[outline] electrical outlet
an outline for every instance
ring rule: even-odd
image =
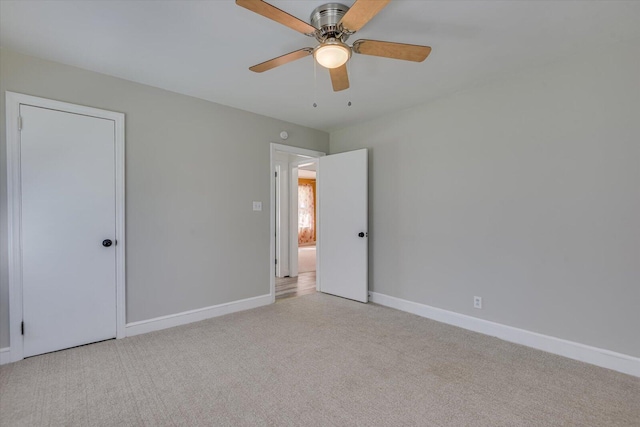
[[[476,296],[474,296],[474,301],[473,299],[474,307],[474,308],[481,309],[482,309],[482,297]]]
[[[253,201],[253,211],[262,211],[262,202],[258,201]]]

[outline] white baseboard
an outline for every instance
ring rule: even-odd
[[[11,362],[11,354],[10,349],[11,348],[8,347],[4,348],[0,348],[0,365],[6,364]]]
[[[178,326],[219,316],[271,304],[273,300],[270,294],[231,302],[189,311],[126,324],[125,332],[128,337]]]
[[[582,344],[521,329],[469,316],[446,310],[370,291],[370,301],[378,304],[414,314],[437,321],[499,338],[503,340],[527,346],[576,360],[635,376],[640,378],[640,358]]]
[[[231,302],[189,311],[137,322],[128,323],[125,328],[126,336],[128,337],[182,325],[236,312],[271,304],[273,300],[270,294]],[[9,347],[5,348],[0,348],[0,365],[6,364],[11,362],[11,352]]]

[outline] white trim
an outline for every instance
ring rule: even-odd
[[[306,156],[313,158],[321,157],[326,155],[326,153],[318,151],[306,149],[298,147],[276,143],[271,143],[271,151],[277,151],[284,152],[297,155]]]
[[[5,347],[7,348],[0,348],[0,365],[2,365],[13,362],[12,361],[11,356],[11,351],[9,347]]]
[[[290,277],[296,277],[299,275],[298,260],[298,188],[298,166],[294,162],[289,164],[289,176],[290,182],[288,200],[289,198],[289,230],[288,234],[289,238],[289,269]]]
[[[277,259],[276,270],[276,277],[282,277],[289,276],[289,259],[288,218],[289,212],[288,205],[284,210],[282,205],[285,200],[284,194],[288,195],[289,181],[286,163],[277,159],[274,163],[274,168],[276,173],[275,182],[276,192],[274,205],[275,211],[275,234],[277,237],[275,240],[275,259]]]
[[[615,352],[525,330],[438,308],[374,292],[369,292],[370,301],[382,305],[476,332],[496,337],[503,340],[523,345],[583,362],[610,369],[627,374],[640,377],[640,358]]]
[[[277,151],[306,156],[314,158],[325,156],[326,153],[275,143],[270,143],[270,166],[269,170],[270,175],[269,179],[270,185],[270,203],[269,207],[270,213],[270,256],[269,260],[270,270],[270,291],[271,303],[275,302],[275,257],[276,253],[275,248],[275,223],[276,219],[275,210],[275,187],[274,183],[275,161],[275,152]],[[318,290],[319,280],[320,279],[316,278],[316,286]]]
[[[123,338],[125,334],[126,299],[125,294],[125,208],[124,157],[125,131],[124,126],[125,114],[62,102],[6,91],[7,174],[8,234],[8,245],[9,263],[8,267],[10,306],[10,335],[11,361],[23,360],[23,342],[20,327],[23,318],[21,224],[20,142],[20,131],[18,127],[18,119],[21,104],[112,120],[115,122],[116,204],[116,233],[115,237],[116,267],[116,338]]]
[[[321,237],[320,239],[322,225],[320,220],[319,220],[322,207],[321,202],[321,195],[320,197],[322,183],[320,162],[318,161],[316,164],[316,234],[316,291],[321,293],[321,281],[322,277],[321,272]]]
[[[128,337],[178,326],[200,321],[236,312],[255,308],[271,304],[272,300],[271,295],[264,295],[245,299],[198,309],[188,311],[137,322],[128,323],[126,326],[126,336]]]
[[[126,262],[125,249],[126,251],[125,226],[125,166],[126,162],[125,157],[125,114],[119,113],[119,119],[115,119],[115,159],[116,173],[115,177],[116,181],[115,213],[116,215],[115,222],[116,246],[115,244],[116,267],[116,338],[121,339],[125,337],[126,311],[126,270],[125,266]]]

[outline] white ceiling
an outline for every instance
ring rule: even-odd
[[[412,63],[355,54],[349,64],[351,88],[345,92],[333,93],[327,71],[318,66],[315,80],[313,59],[308,57],[261,74],[250,73],[249,66],[300,48],[315,45],[315,40],[237,6],[233,0],[205,1],[2,1],[0,5],[0,45],[17,51],[189,95],[318,129],[330,130],[422,103],[511,72],[540,65],[576,51],[596,50],[618,41],[640,38],[640,1],[393,1],[362,30],[350,38],[349,42],[364,38],[430,45],[434,50],[424,63]],[[310,13],[323,0],[270,1],[272,4],[306,21]],[[350,6],[354,0],[344,0]]]
[[[310,179],[315,179],[316,177],[316,172],[311,170],[304,170],[300,169],[298,172],[298,176],[299,178]]]

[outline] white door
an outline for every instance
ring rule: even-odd
[[[116,337],[116,285],[115,228],[115,121],[31,106],[21,105],[22,129],[20,135],[20,156],[22,196],[22,262],[24,334],[23,341],[25,357]]]
[[[368,300],[368,265],[367,218],[368,212],[367,189],[367,150],[363,149],[319,158],[318,177],[318,201],[319,263],[318,267],[320,291],[342,297],[364,302]]]

